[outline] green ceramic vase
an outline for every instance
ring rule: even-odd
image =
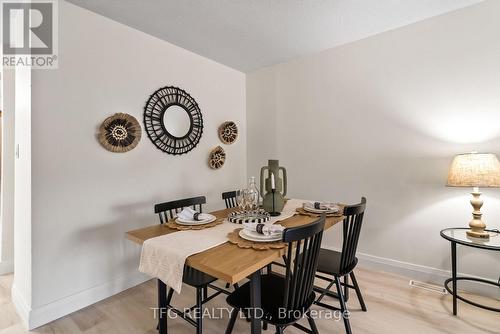
[[[282,212],[285,202],[285,198],[287,191],[287,175],[285,167],[279,166],[279,160],[268,160],[268,166],[261,167],[260,180],[260,187],[263,198],[263,209],[268,212]],[[273,173],[275,181],[274,206],[273,210],[273,195],[271,183],[271,176]]]

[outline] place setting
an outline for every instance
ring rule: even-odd
[[[324,214],[328,217],[338,217],[342,216],[343,212],[343,205],[338,203],[330,202],[323,201],[323,202],[316,201],[316,202],[307,201],[302,204],[302,207],[296,208],[296,212],[301,215],[305,215],[313,217],[318,217]]]
[[[166,223],[168,227],[179,230],[199,230],[216,226],[222,224],[224,221],[224,219],[217,219],[217,217],[211,214],[205,213],[201,213],[189,207],[185,207],[180,213],[178,213],[176,218]]]
[[[238,228],[228,234],[228,238],[229,242],[236,245],[241,248],[252,248],[258,250],[277,249],[286,247],[286,243],[282,242],[282,236],[285,228],[278,224],[247,222],[242,223],[243,228]]]

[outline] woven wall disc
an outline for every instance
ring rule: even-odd
[[[226,154],[224,150],[221,146],[218,146],[212,150],[209,155],[209,166],[213,169],[217,169],[221,168],[224,164],[226,159]]]
[[[237,126],[234,122],[230,121],[226,121],[219,126],[218,131],[219,137],[221,141],[225,144],[230,144],[234,143],[237,139],[238,135],[238,130]]]
[[[121,153],[129,151],[136,147],[140,140],[142,131],[139,123],[136,118],[128,114],[122,113],[117,113],[104,120],[99,129],[98,138],[103,147],[112,152],[116,152]]]
[[[190,96],[187,92],[177,87],[167,86],[159,89],[152,94],[148,100],[144,109],[144,124],[146,133],[155,146],[162,151],[169,154],[178,155],[184,154],[190,151],[196,147],[200,140],[203,132],[203,119],[200,108],[194,98]],[[183,108],[189,119],[190,125],[187,133],[181,135],[172,133],[164,119],[166,112],[168,116],[170,108]]]

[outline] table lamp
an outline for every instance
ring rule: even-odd
[[[448,175],[447,186],[460,187],[473,187],[471,203],[473,210],[472,214],[473,218],[469,224],[470,228],[467,232],[467,236],[479,238],[489,238],[489,234],[485,231],[486,225],[481,219],[482,215],[480,210],[483,204],[483,200],[480,197],[479,187],[500,187],[500,163],[495,154],[487,153],[482,153],[473,152],[469,153],[457,155],[452,162]]]

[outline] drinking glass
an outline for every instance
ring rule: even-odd
[[[248,195],[248,200],[249,210],[251,211],[255,211],[259,208],[259,204],[260,194],[255,181],[255,177],[250,177],[248,183],[248,189],[247,187]]]
[[[249,189],[245,189],[244,194],[244,201],[245,211],[251,211],[252,209],[252,201],[253,203],[252,197],[252,193]]]
[[[246,211],[247,212],[252,210],[252,194],[250,190],[249,189],[245,189],[244,192],[244,211]]]
[[[236,190],[236,201],[239,208],[244,211],[246,207],[245,193],[245,189],[238,189],[240,190]]]

